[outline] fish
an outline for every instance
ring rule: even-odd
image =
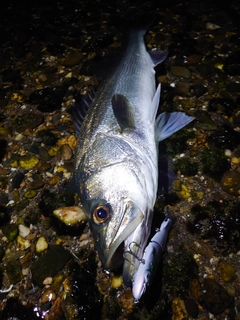
[[[152,282],[158,266],[160,260],[164,252],[170,230],[171,230],[175,221],[174,217],[166,216],[162,223],[160,227],[152,238],[147,246],[144,251],[143,256],[140,262],[140,264],[134,276],[132,287],[132,292],[135,303],[140,299]]]
[[[84,115],[77,108],[73,114],[74,120],[79,131],[75,156],[74,175],[74,181],[82,207],[86,215],[98,254],[104,270],[113,270],[122,266],[122,272],[123,280],[126,285],[131,286],[149,237],[158,186],[158,142],[165,139],[191,122],[194,118],[181,112],[163,113],[156,117],[160,99],[161,84],[156,87],[155,72],[154,68],[160,63],[166,59],[168,52],[156,50],[147,51],[144,40],[147,28],[132,28],[128,33],[121,57],[117,59],[116,65],[110,69],[105,78],[101,83]]]

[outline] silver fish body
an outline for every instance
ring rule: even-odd
[[[75,164],[75,182],[94,238],[95,246],[105,269],[114,269],[123,263],[123,279],[126,284],[131,284],[147,243],[151,227],[154,203],[155,203],[158,183],[158,142],[164,139],[190,122],[194,119],[180,112],[169,114],[163,113],[156,119],[160,96],[160,85],[156,88],[154,67],[166,58],[166,53],[157,51],[149,53],[146,49],[143,38],[146,30],[134,30],[129,32],[128,43],[121,59],[100,86],[83,122],[79,133]]]

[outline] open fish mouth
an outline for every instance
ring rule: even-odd
[[[139,266],[144,249],[144,243],[141,243],[141,238],[138,236],[141,234],[142,216],[138,215],[124,231],[112,244],[109,251],[105,256],[106,262],[104,265],[106,270],[113,270],[119,267],[123,264],[123,270],[122,275],[124,284],[128,286],[132,286],[133,277]]]
[[[139,214],[132,220],[120,235],[115,238],[111,243],[107,252],[104,252],[104,258],[105,262],[104,265],[106,269],[115,269],[121,265],[125,260],[126,258],[125,253],[128,249],[129,238],[130,239],[131,239],[133,234],[137,227],[141,223],[143,219],[143,215]]]

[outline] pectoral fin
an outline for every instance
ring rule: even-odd
[[[134,108],[132,104],[124,95],[120,94],[115,94],[112,98],[112,108],[116,119],[122,131],[128,128],[135,129]]]

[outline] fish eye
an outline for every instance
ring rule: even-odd
[[[110,214],[110,210],[108,206],[104,205],[100,205],[96,207],[93,212],[93,219],[96,224],[100,224],[104,222],[109,218]]]

